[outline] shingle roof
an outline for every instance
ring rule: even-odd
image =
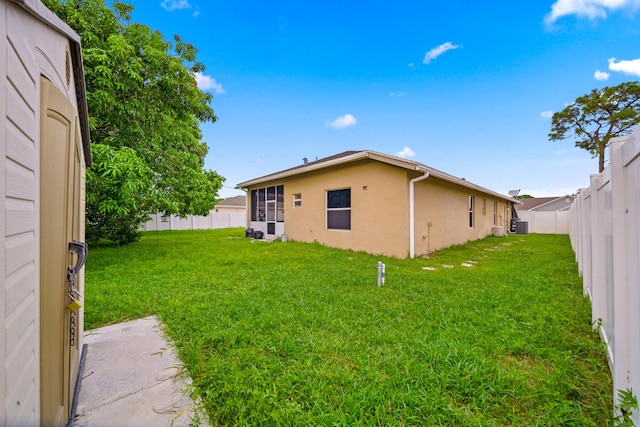
[[[240,196],[229,197],[219,201],[217,204],[219,206],[237,206],[246,207],[246,196],[242,195],[238,195]]]
[[[299,165],[260,177],[250,180],[252,181],[261,180],[268,180],[270,177],[288,173],[294,171],[298,169],[307,168],[316,165],[345,157],[358,153],[359,151],[352,151],[347,151],[312,161],[309,161],[305,164]],[[237,185],[241,186],[243,183]]]
[[[519,210],[529,210],[539,206],[557,199],[562,196],[554,197],[532,198],[524,198],[520,200],[522,204],[516,208]]]
[[[369,159],[385,163],[410,170],[424,173],[449,182],[499,197],[513,202],[519,204],[520,202],[509,196],[504,195],[472,183],[463,178],[459,178],[436,169],[417,162],[406,159],[369,150],[364,150],[360,151],[347,151],[300,165],[264,176],[256,178],[237,184],[236,188],[246,189],[248,187],[264,183],[270,181],[274,181],[328,167],[341,164],[345,164],[365,159]]]

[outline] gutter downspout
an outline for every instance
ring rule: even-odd
[[[425,173],[422,175],[410,180],[409,184],[409,210],[410,240],[409,244],[410,248],[410,253],[409,251],[410,258],[414,258],[415,254],[415,235],[414,237],[415,229],[415,204],[414,195],[415,191],[414,188],[416,182],[427,179],[430,175],[429,171],[420,167],[417,167],[416,170]]]

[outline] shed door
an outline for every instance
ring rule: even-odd
[[[41,78],[40,193],[40,350],[41,386],[41,424],[49,426],[65,425],[69,415],[78,370],[81,323],[81,314],[76,312],[75,334],[71,337],[71,312],[67,309],[69,288],[67,280],[67,267],[75,264],[76,259],[68,250],[69,241],[81,240],[81,192],[84,167],[81,139],[78,131],[77,112],[65,95],[46,79]]]

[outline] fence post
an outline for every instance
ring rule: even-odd
[[[600,199],[601,195],[598,189],[598,179],[600,175],[594,174],[590,176],[591,204],[590,214],[591,218],[591,273],[592,320],[594,327],[600,326],[602,322],[606,321],[606,313],[604,303],[606,299],[604,284],[603,264],[602,241],[600,210]],[[603,328],[599,327],[599,331],[604,341],[608,345],[606,334],[603,337]]]
[[[630,387],[629,378],[630,369],[628,348],[633,338],[629,334],[629,317],[630,311],[628,305],[629,301],[626,265],[626,251],[627,225],[625,209],[625,187],[624,166],[622,158],[622,144],[628,138],[613,138],[610,144],[610,158],[612,197],[613,243],[613,272],[614,278],[613,283],[614,317],[613,322],[615,326],[614,352],[615,358],[613,373],[614,405],[617,401],[617,390],[624,390]]]

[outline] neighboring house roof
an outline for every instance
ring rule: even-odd
[[[39,1],[35,0],[11,0],[15,3],[23,8],[36,18],[65,36],[69,40],[70,52],[72,59],[72,66],[74,71],[76,99],[84,152],[85,160],[87,167],[91,166],[91,160],[90,137],[88,117],[88,110],[86,94],[86,88],[81,49],[81,41],[79,35],[68,25]]]
[[[520,210],[529,210],[541,205],[557,199],[559,197],[546,197],[542,198],[524,198],[520,200],[522,204],[516,209]]]
[[[219,201],[216,206],[238,207],[246,207],[246,196],[242,195],[231,197]]]
[[[484,193],[491,194],[502,199],[508,200],[519,204],[520,202],[513,198],[493,191],[470,182],[417,162],[369,150],[364,150],[360,151],[348,151],[311,162],[305,162],[305,164],[267,175],[237,184],[236,188],[245,189],[248,187],[267,182],[286,178],[338,165],[342,165],[365,159],[369,159],[410,170],[426,173],[433,177],[468,188],[476,190]]]
[[[533,198],[521,199],[522,204],[516,208],[521,211],[547,211],[562,210],[568,208],[572,204],[575,197],[570,195],[565,195],[563,196],[555,197]]]

